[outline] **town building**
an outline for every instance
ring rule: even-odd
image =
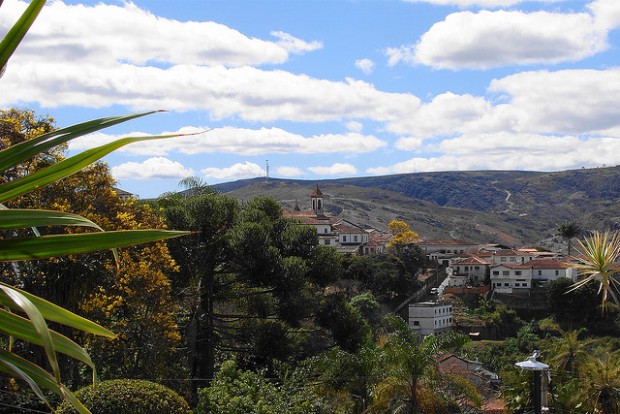
[[[284,210],[284,216],[297,221],[304,225],[315,227],[318,235],[320,245],[332,246],[339,252],[355,255],[379,253],[385,251],[390,236],[375,229],[367,229],[340,217],[334,217],[326,213],[325,208],[325,196],[318,185],[310,195],[310,211],[302,211],[296,203],[294,210]]]
[[[409,304],[408,313],[408,324],[411,329],[418,334],[420,338],[430,335],[437,335],[451,330],[452,326],[452,303],[439,301],[437,302],[421,302]]]
[[[545,286],[549,282],[564,277],[566,277],[574,281],[576,277],[575,268],[569,264],[556,259],[548,259],[536,259],[523,263],[508,263],[492,266],[490,278],[492,290],[498,293],[512,293],[516,290],[528,289]]]

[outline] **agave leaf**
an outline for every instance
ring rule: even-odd
[[[24,177],[2,185],[0,185],[0,203],[30,192],[40,187],[51,183],[76,173],[108,154],[121,147],[131,143],[150,140],[170,138],[179,136],[179,134],[139,137],[128,137],[120,139],[105,145],[90,149]]]
[[[64,398],[71,403],[73,408],[81,414],[92,414],[64,385],[57,382],[52,375],[37,365],[5,350],[0,349],[0,370],[10,374],[15,375],[27,381],[40,398],[54,411],[40,389],[46,389],[51,391]]]
[[[115,231],[95,233],[51,235],[34,238],[21,238],[0,240],[0,261],[14,261],[39,259],[85,253],[151,242],[158,241],[190,234],[186,231],[152,230],[129,230],[125,231]]]
[[[2,371],[20,378],[29,384],[29,385],[38,398],[45,403],[48,408],[52,409],[52,407],[47,399],[47,398],[39,386],[37,380],[29,375],[13,363],[8,359],[10,358],[2,357],[0,352],[0,371]],[[10,355],[14,355],[9,352],[7,353]]]
[[[151,111],[147,112],[139,113],[129,115],[103,118],[96,119],[46,133],[36,138],[22,142],[0,151],[0,171],[4,171],[39,154],[51,148],[87,134],[93,132],[106,128],[140,117],[162,111]]]
[[[48,226],[81,226],[94,228],[103,232],[102,228],[93,222],[81,216],[75,214],[50,210],[5,209],[0,209],[0,230],[4,230],[26,228],[32,228]]]
[[[6,286],[0,285],[0,288],[19,308],[21,310],[27,314],[31,324],[38,334],[40,338],[40,344],[43,348],[49,363],[55,376],[57,381],[60,382],[60,370],[54,345],[52,341],[50,331],[45,320],[36,306],[27,298],[18,291]]]
[[[25,341],[38,345],[43,345],[40,337],[29,320],[13,313],[0,309],[0,331],[6,334]],[[80,361],[94,369],[94,365],[90,357],[83,348],[73,341],[57,332],[50,330],[51,339],[56,350],[75,359]]]
[[[0,281],[0,285],[18,291],[37,307],[41,314],[46,320],[56,322],[66,326],[80,330],[84,332],[106,337],[111,338],[115,337],[114,333],[89,320],[71,312],[44,299],[40,298],[22,290],[5,284]],[[20,309],[8,295],[7,295],[3,289],[0,289],[0,305],[5,306],[11,309]]]
[[[45,0],[33,0],[17,22],[9,31],[5,36],[0,43],[0,70],[4,69],[9,59],[32,25],[45,3]]]

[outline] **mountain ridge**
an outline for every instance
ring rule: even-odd
[[[265,177],[241,180],[213,185],[214,189],[243,201],[261,195],[271,196],[282,203],[284,209],[292,209],[297,203],[302,210],[309,209],[309,195],[318,184],[325,196],[325,205],[330,214],[341,216],[360,225],[367,225],[385,230],[388,222],[394,219],[404,220],[424,238],[460,238],[480,242],[489,242],[513,245],[529,244],[552,248],[558,243],[557,227],[564,221],[574,221],[586,230],[603,230],[617,227],[620,220],[620,166],[601,168],[573,170],[556,172],[510,171],[454,171],[417,173],[319,180],[282,179]]]

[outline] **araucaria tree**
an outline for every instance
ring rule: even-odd
[[[174,240],[169,245],[173,256],[179,260],[180,268],[172,277],[173,284],[185,293],[183,300],[187,314],[187,337],[192,377],[206,382],[193,381],[198,386],[206,385],[215,376],[216,354],[233,354],[242,368],[270,368],[273,360],[285,361],[306,356],[323,341],[312,340],[315,336],[325,334],[309,328],[322,296],[318,294],[325,285],[338,277],[341,267],[341,257],[331,247],[319,246],[315,229],[293,223],[282,217],[280,205],[274,199],[259,197],[241,205],[233,198],[206,191],[195,197],[166,197],[164,213],[170,226],[193,231],[194,237]]]

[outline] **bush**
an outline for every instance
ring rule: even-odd
[[[76,395],[87,408],[94,414],[191,414],[188,404],[182,397],[172,390],[162,385],[144,380],[113,380],[100,382],[94,387],[88,386],[78,391]],[[58,407],[56,414],[72,414],[77,412],[65,402]]]

